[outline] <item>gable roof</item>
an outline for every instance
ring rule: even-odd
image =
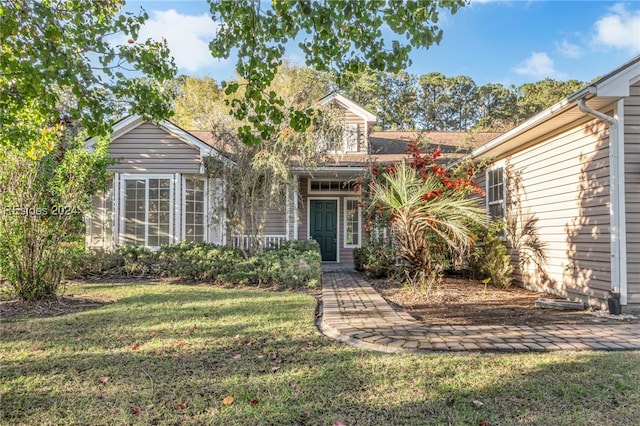
[[[210,145],[190,132],[186,131],[167,120],[161,120],[154,124],[180,140],[198,150],[201,157],[215,157],[225,162],[232,163],[232,161],[221,154],[214,146]],[[150,122],[137,115],[132,115],[124,118],[115,123],[112,129],[111,140],[114,140],[124,135],[145,123]],[[93,137],[88,139],[85,143],[87,150],[92,151],[96,139]]]
[[[581,89],[500,136],[477,148],[464,158],[478,158],[497,157],[515,149],[549,132],[576,121],[590,119],[578,107],[578,101],[582,99],[589,102],[589,107],[598,110],[610,105],[616,100],[629,95],[629,87],[640,80],[640,56],[637,56],[626,63],[592,83]]]
[[[348,110],[352,112],[362,118],[368,122],[376,122],[377,118],[376,116],[348,98],[336,92],[332,92],[319,100],[318,102],[322,105],[324,105],[332,101],[334,101],[341,105]]]

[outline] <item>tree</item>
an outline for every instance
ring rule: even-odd
[[[209,77],[197,78],[199,77],[181,76],[176,79],[176,98],[174,103],[172,120],[179,126],[191,130],[210,130],[225,117],[231,119],[226,109],[219,108],[224,95],[222,90],[213,78]],[[220,114],[224,114],[226,116],[221,118]]]
[[[383,79],[382,84],[386,91],[385,95],[381,100],[383,107],[383,112],[378,116],[384,130],[415,130],[415,116],[417,109],[417,90],[414,76],[403,71],[394,74],[388,73],[383,74]]]
[[[0,7],[0,33],[3,43],[0,53],[0,108],[2,127],[1,145],[25,146],[34,139],[32,134],[21,132],[25,109],[36,109],[50,119],[50,125],[76,120],[92,135],[105,135],[110,131],[116,112],[125,104],[130,112],[149,118],[169,116],[170,94],[160,90],[162,81],[173,76],[175,67],[164,42],[137,41],[139,28],[147,17],[145,13],[138,15],[119,13],[125,0],[79,0],[72,2],[61,0],[32,1],[28,0],[7,0]],[[115,46],[107,37],[123,33],[130,37],[126,45]],[[68,104],[66,110],[60,109],[60,96],[64,93],[73,97],[75,102]],[[127,71],[149,78],[124,78]]]
[[[478,119],[475,125],[476,129],[484,131],[503,131],[513,126],[517,119],[517,101],[515,89],[505,87],[500,84],[494,84],[490,83],[478,88],[477,95]]]
[[[418,106],[420,112],[417,119],[420,128],[431,131],[438,131],[449,130],[451,123],[450,110],[449,106],[452,101],[447,77],[440,73],[435,72],[419,76],[418,83],[420,87]]]
[[[585,83],[575,80],[569,80],[565,82],[554,80],[549,77],[535,83],[525,83],[517,88],[518,99],[517,122],[522,122],[568,96],[583,87]]]
[[[286,197],[285,188],[294,184],[290,171],[293,166],[308,167],[315,165],[323,153],[318,152],[319,140],[323,139],[333,141],[342,139],[344,117],[331,109],[325,109],[322,114],[314,118],[304,132],[296,132],[283,121],[277,127],[278,131],[270,137],[262,139],[258,144],[245,145],[238,135],[238,128],[242,128],[243,122],[233,119],[228,113],[227,102],[243,94],[229,95],[219,92],[216,85],[209,79],[187,78],[184,82],[175,105],[178,124],[187,129],[195,128],[211,131],[217,147],[232,159],[235,164],[231,166],[216,159],[209,159],[206,166],[210,178],[225,178],[227,226],[233,237],[248,237],[248,250],[252,255],[263,250],[263,239],[267,216],[274,209],[285,205]],[[328,92],[330,84],[327,75],[307,68],[284,63],[274,78],[269,89],[280,93],[285,111],[291,112],[310,107]],[[190,114],[183,113],[188,106]]]
[[[281,96],[268,88],[281,64],[287,42],[302,38],[298,44],[304,56],[306,65],[320,71],[335,71],[339,80],[369,68],[379,71],[398,72],[410,64],[409,54],[412,48],[426,48],[442,40],[442,31],[436,24],[443,10],[453,13],[466,4],[465,0],[371,0],[324,2],[305,0],[274,0],[268,8],[259,0],[228,1],[220,0],[209,0],[214,20],[219,24],[218,33],[210,45],[212,56],[227,59],[232,51],[237,49],[236,71],[243,81],[244,89],[241,97],[230,100],[231,112],[239,120],[247,119],[251,124],[239,128],[239,137],[246,143],[256,143],[275,134],[278,126],[284,122],[295,131],[303,131],[311,122],[313,110],[286,111]],[[383,37],[383,28],[408,41],[393,40],[388,44]],[[224,85],[226,94],[237,93],[241,83],[234,82]]]
[[[344,86],[339,88],[347,97],[374,114],[379,115],[385,107],[383,100],[386,92],[382,84],[382,74],[371,69],[367,69],[350,77],[350,83]]]
[[[474,236],[474,227],[483,227],[486,216],[478,198],[468,196],[473,193],[483,193],[477,183],[472,180],[474,172],[472,164],[464,164],[453,170],[447,170],[436,162],[440,155],[438,149],[426,154],[421,152],[416,141],[412,141],[407,152],[411,157],[411,161],[390,166],[381,171],[378,167],[373,168],[373,174],[364,189],[364,209],[368,216],[367,229],[371,231],[371,225],[375,222],[378,226],[389,227],[397,244],[397,254],[410,265],[407,278],[410,284],[428,287],[439,280],[444,267],[444,253],[453,251],[462,252],[470,247]]]
[[[466,76],[458,76],[449,79],[449,86],[451,103],[449,107],[450,109],[449,115],[452,119],[450,130],[465,131],[469,129],[477,120],[477,107],[476,103],[477,97],[477,87],[474,81],[470,78]]]
[[[6,0],[0,6],[0,122],[2,126],[0,133],[0,276],[11,284],[18,295],[24,299],[37,299],[53,295],[58,287],[70,248],[78,243],[82,229],[82,213],[88,208],[89,196],[104,183],[106,164],[106,144],[100,139],[108,134],[117,115],[125,110],[150,118],[160,119],[169,116],[171,94],[162,90],[164,80],[173,77],[175,70],[164,42],[137,41],[138,31],[147,15],[120,14],[124,0],[41,0]],[[92,153],[87,152],[83,143],[88,135],[99,137]],[[108,39],[115,34],[123,34],[130,39],[125,45],[117,45]],[[126,78],[125,71],[136,78]]]

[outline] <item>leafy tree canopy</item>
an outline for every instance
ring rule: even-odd
[[[356,73],[368,67],[374,70],[396,72],[411,64],[409,53],[414,48],[426,48],[442,40],[442,31],[437,25],[440,13],[447,11],[453,13],[466,4],[466,0],[369,0],[324,2],[308,0],[273,0],[269,7],[259,0],[241,0],[237,1],[209,0],[213,18],[219,25],[218,33],[209,46],[215,58],[228,58],[236,48],[238,59],[235,68],[246,86],[242,96],[230,101],[231,111],[234,116],[251,124],[240,128],[239,135],[246,144],[258,143],[260,139],[267,139],[277,130],[277,125],[288,119],[289,127],[301,132],[311,123],[313,110],[297,111],[287,114],[283,99],[274,91],[268,89],[281,63],[288,41],[298,40],[307,66],[322,71],[335,71],[340,81],[345,72]],[[229,94],[237,92],[240,86],[239,81],[225,84],[225,92]],[[387,28],[399,37],[390,42],[383,37],[383,28]]]
[[[126,112],[139,114],[148,119],[170,116],[170,93],[163,90],[163,81],[175,75],[175,67],[164,42],[137,41],[139,28],[147,16],[120,13],[125,0],[3,0],[0,4],[0,163],[0,281],[7,280],[17,295],[28,300],[44,298],[56,293],[72,251],[81,247],[83,228],[82,216],[90,207],[90,194],[104,187],[108,157],[106,136],[118,114]],[[98,137],[92,153],[87,152],[84,141],[88,135]],[[115,45],[115,35],[124,36],[124,45]],[[135,74],[135,78],[126,78],[125,73]]]
[[[104,135],[109,132],[116,112],[124,106],[132,113],[138,113],[148,118],[163,118],[169,115],[169,93],[162,93],[160,82],[175,75],[175,67],[164,42],[137,40],[139,30],[147,16],[144,12],[139,15],[120,13],[125,0],[5,0],[0,5],[0,36],[2,43],[0,50],[0,146],[32,147],[43,136],[24,124],[35,111],[37,116],[46,117],[46,126],[34,130],[39,133],[50,131],[76,120],[93,135]],[[130,39],[123,45],[117,45],[113,42],[115,34],[122,34]],[[134,72],[139,78],[126,79],[123,72]],[[62,98],[62,94],[74,98],[71,103]]]

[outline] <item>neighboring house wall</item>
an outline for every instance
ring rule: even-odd
[[[626,227],[627,233],[626,237],[627,259],[627,287],[629,304],[640,304],[640,83],[636,83],[630,87],[630,97],[626,98],[624,104],[625,159]]]
[[[508,155],[504,159],[506,190],[507,223],[514,223],[507,232],[507,241],[511,249],[516,279],[528,287],[538,290],[544,289],[569,298],[582,300],[600,308],[611,288],[610,245],[608,127],[600,121],[586,119],[531,142],[529,147]]]

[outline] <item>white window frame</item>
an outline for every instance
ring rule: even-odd
[[[148,208],[149,204],[149,188],[148,181],[151,179],[166,179],[170,181],[170,197],[169,201],[170,205],[169,214],[169,244],[175,243],[174,224],[175,188],[176,179],[173,174],[124,174],[120,174],[119,221],[119,230],[118,241],[119,245],[124,245],[125,239],[124,230],[126,229],[125,224],[126,189],[125,182],[128,180],[145,180],[145,242],[144,247],[156,250],[160,246],[152,246],[148,245],[149,231],[149,225],[148,218],[149,212]]]
[[[488,212],[490,212],[490,206],[495,205],[502,204],[502,209],[503,214],[502,216],[503,220],[506,219],[506,206],[507,190],[505,170],[505,165],[504,161],[502,161],[497,163],[486,169],[485,173],[486,201],[486,207]],[[491,173],[501,169],[502,169],[502,198],[494,200],[490,200],[490,190],[491,184],[490,179]]]
[[[209,180],[203,175],[183,175],[182,178],[181,205],[181,231],[182,240],[186,242],[186,180],[189,179],[195,180],[196,179],[204,182],[203,191],[203,242],[209,242],[209,229],[208,218],[209,220],[208,200]]]
[[[485,170],[485,182],[486,194],[485,198],[486,202],[486,208],[488,215],[488,220],[490,221],[497,220],[497,217],[492,216],[490,210],[490,206],[493,205],[501,204],[503,213],[502,218],[503,223],[506,223],[507,209],[506,201],[507,199],[507,191],[506,168],[504,160],[494,164]],[[502,199],[498,200],[490,201],[490,172],[498,170],[498,169],[502,169]],[[505,229],[501,230],[495,234],[503,240],[506,240],[506,233]]]
[[[362,239],[362,216],[360,202],[360,198],[352,197],[345,197],[343,200],[344,229],[343,233],[344,237],[344,241],[343,248],[357,248],[361,247]],[[348,228],[348,201],[356,201],[357,219],[357,224],[358,244],[347,244]]]
[[[358,123],[345,123],[343,138],[343,148],[342,153],[352,152],[358,152],[359,138],[359,127]],[[349,145],[349,141],[351,135],[352,136],[355,135],[355,146],[353,150]]]
[[[311,187],[312,182],[340,182],[341,184],[346,182],[348,183],[353,180],[347,179],[307,179],[307,194],[310,195],[318,194],[322,195],[327,194],[343,195],[360,194],[360,189],[354,190],[348,188],[340,190],[312,190]],[[356,183],[354,180],[354,185]]]

